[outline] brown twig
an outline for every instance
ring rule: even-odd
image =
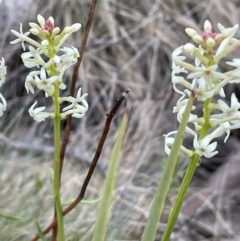
[[[86,190],[94,171],[98,161],[104,144],[113,118],[117,110],[125,98],[129,91],[128,89],[127,91],[122,94],[121,98],[117,100],[114,106],[108,115],[106,120],[102,135],[99,142],[97,149],[93,158],[92,163],[90,167],[79,194],[77,198],[63,211],[63,216],[70,212],[80,201],[84,198]],[[47,233],[56,226],[57,222],[57,221],[56,217],[52,222],[43,232],[43,235]],[[39,235],[36,235],[35,237],[30,240],[32,241],[36,241],[39,239]]]
[[[97,0],[92,0],[92,1],[89,12],[88,18],[84,32],[81,46],[79,50],[80,56],[74,68],[70,89],[70,95],[73,96],[75,92],[76,82],[77,82],[78,74],[81,62],[82,62],[83,55],[85,50],[88,37],[91,26],[93,16],[95,7],[97,2]],[[61,176],[64,159],[66,148],[68,143],[71,130],[71,116],[68,116],[66,123],[66,126],[62,142],[60,154],[60,178],[61,180]]]
[[[92,21],[95,7],[97,2],[97,0],[92,0],[88,16],[88,18],[84,32],[81,47],[79,48],[79,52],[80,56],[74,68],[70,89],[70,96],[74,96],[79,69],[82,61],[83,55],[85,50],[88,37],[91,26]],[[60,187],[61,185],[61,177],[64,160],[66,148],[69,141],[69,138],[71,130],[72,122],[72,117],[68,115],[66,122],[66,126],[64,134],[62,141],[60,153],[60,176],[59,174],[60,182]],[[51,241],[56,241],[57,233],[57,231],[56,226],[53,230]],[[56,209],[54,212],[54,218],[56,218]]]

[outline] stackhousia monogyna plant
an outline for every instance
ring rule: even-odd
[[[214,139],[226,134],[224,141],[226,142],[232,129],[240,128],[240,104],[235,94],[232,92],[230,104],[224,101],[225,95],[224,88],[227,84],[240,83],[240,59],[234,59],[230,62],[225,63],[235,68],[233,70],[223,73],[219,69],[219,62],[227,55],[240,47],[240,40],[235,39],[234,36],[238,29],[238,24],[230,28],[226,28],[222,25],[218,23],[219,33],[215,33],[210,22],[207,19],[204,24],[204,29],[202,33],[198,33],[193,29],[187,27],[186,32],[194,43],[188,43],[175,49],[172,54],[172,75],[171,75],[174,91],[181,95],[176,105],[173,109],[173,113],[177,113],[177,119],[180,124],[178,131],[173,131],[165,135],[165,151],[169,156],[158,187],[151,210],[148,222],[144,232],[142,240],[147,241],[154,240],[166,197],[171,184],[178,157],[180,153],[189,158],[189,164],[185,174],[175,202],[170,214],[167,225],[161,240],[165,241],[169,240],[182,205],[187,190],[195,170],[199,164],[201,157],[211,158],[219,152],[216,149],[218,143]],[[193,136],[192,150],[182,145],[182,141],[185,132]],[[203,116],[199,116],[195,113],[190,113],[196,109],[192,100],[196,103],[202,103],[203,112]],[[189,54],[195,57],[194,63],[187,62],[186,58],[183,53]]]

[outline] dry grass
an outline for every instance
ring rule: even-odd
[[[130,120],[116,190],[107,240],[139,240],[147,218],[149,209],[161,172],[164,161],[166,157],[163,151],[163,134],[177,128],[171,111],[174,103],[178,96],[172,96],[170,79],[171,69],[171,52],[177,47],[187,42],[188,38],[183,31],[187,26],[200,30],[205,19],[209,19],[215,28],[219,21],[226,26],[231,26],[239,22],[240,15],[237,1],[210,0],[212,1],[188,0],[167,1],[163,0],[146,1],[142,0],[128,1],[104,0],[99,2],[79,75],[79,84],[88,95],[90,109],[82,120],[75,120],[69,148],[76,153],[68,156],[64,167],[62,193],[65,201],[76,196],[86,173],[88,166],[87,162],[93,157],[105,120],[105,115],[123,90],[130,88],[127,104],[130,109]],[[44,123],[34,123],[27,113],[28,108],[35,98],[41,99],[39,104],[47,104],[51,109],[51,100],[45,100],[42,93],[38,93],[34,96],[25,94],[24,80],[28,71],[23,66],[19,57],[21,50],[20,46],[10,45],[8,40],[13,39],[9,29],[19,29],[19,22],[22,22],[24,31],[28,30],[28,21],[35,21],[38,13],[46,17],[52,15],[61,27],[77,22],[85,25],[90,1],[78,0],[78,1],[62,0],[39,1],[27,0],[22,1],[7,0],[0,6],[1,28],[0,46],[1,56],[5,57],[8,65],[8,79],[2,91],[9,101],[7,113],[1,118],[1,133],[9,139],[1,138],[0,185],[0,211],[24,217],[19,221],[8,221],[0,218],[0,241],[29,240],[36,231],[34,223],[37,218],[43,228],[52,219],[53,203],[49,197],[52,193],[51,181],[49,169],[52,165],[52,157],[45,147],[52,144],[52,124],[49,120]],[[65,218],[69,240],[90,240],[95,219],[96,205],[80,205]],[[113,145],[122,114],[122,109],[116,116],[112,124],[110,133],[100,159],[100,164],[89,186],[86,199],[93,199],[100,197],[104,176],[104,171],[107,166],[111,149]],[[184,231],[178,232],[176,240],[236,240],[240,232],[239,228],[226,237],[221,233],[211,232],[207,235],[197,232],[190,233],[186,224]],[[69,39],[68,44],[79,46],[81,34],[77,33]],[[222,217],[230,231],[232,219],[228,217]],[[42,151],[31,150],[32,145],[43,147]],[[70,82],[71,70],[66,77],[66,82]],[[15,145],[20,142],[25,145],[25,149]],[[164,227],[163,223],[159,227],[159,236]],[[199,222],[195,224],[195,228],[200,226]],[[223,62],[222,68],[227,69]],[[63,94],[68,95],[68,90]],[[229,216],[233,214],[231,209]],[[211,229],[214,229],[213,221]]]

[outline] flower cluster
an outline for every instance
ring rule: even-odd
[[[21,55],[24,65],[28,68],[36,67],[38,69],[31,72],[26,76],[25,87],[28,93],[30,92],[34,95],[34,86],[39,89],[44,91],[46,97],[50,96],[59,100],[59,105],[64,101],[70,102],[70,106],[62,110],[63,112],[60,116],[63,120],[68,115],[79,118],[83,117],[88,108],[88,103],[83,99],[88,95],[78,96],[82,93],[80,88],[78,92],[77,98],[69,97],[59,97],[58,89],[64,89],[67,87],[63,82],[63,76],[65,71],[70,67],[76,63],[79,56],[79,53],[77,49],[73,47],[62,47],[63,44],[70,35],[80,29],[81,24],[77,23],[71,26],[65,27],[61,32],[59,27],[55,27],[54,20],[51,16],[47,21],[40,15],[37,16],[39,24],[29,22],[30,28],[29,32],[23,33],[22,28],[22,24],[20,24],[20,32],[13,30],[10,31],[18,38],[11,42],[11,44],[21,43],[24,51],[26,50],[25,42],[29,44],[29,51],[25,52]],[[37,103],[36,101],[29,110],[30,115],[38,122],[43,121],[48,117],[54,118],[54,113],[44,112],[45,106],[34,109],[34,108]],[[39,43],[32,38],[28,36],[31,34],[36,36],[40,39]]]
[[[191,113],[188,120],[191,124],[186,127],[186,132],[193,135],[193,151],[181,146],[181,150],[187,157],[192,157],[194,153],[200,156],[204,156],[210,158],[219,153],[216,151],[217,143],[212,140],[226,133],[225,142],[227,141],[231,129],[235,129],[240,127],[240,104],[234,92],[231,97],[230,106],[221,99],[225,97],[224,87],[229,83],[240,83],[240,59],[234,59],[230,62],[225,63],[235,68],[233,70],[223,73],[218,70],[219,61],[229,53],[240,47],[240,40],[233,38],[238,29],[238,24],[230,28],[226,28],[218,23],[219,33],[213,32],[211,23],[207,20],[204,24],[204,28],[203,33],[199,34],[193,29],[187,28],[186,32],[196,45],[189,43],[174,50],[172,54],[172,81],[174,90],[181,95],[181,96],[173,110],[177,115],[178,122],[181,122],[182,116],[185,111],[187,103],[192,91],[195,93],[195,101],[203,102],[203,116],[201,117]],[[176,130],[165,135],[165,152],[169,154],[174,141],[174,137]],[[196,58],[194,65],[186,62],[186,57],[181,54],[184,52],[192,55]],[[212,102],[217,99],[216,103]],[[195,106],[191,108],[194,110]]]

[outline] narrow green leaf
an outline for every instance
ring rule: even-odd
[[[36,225],[38,233],[39,236],[42,241],[47,241],[47,240],[44,235],[42,230],[38,222],[39,221],[36,221]]]
[[[172,182],[173,176],[177,163],[181,146],[188,121],[189,116],[193,105],[194,98],[193,93],[189,98],[187,105],[180,124],[172,147],[166,163],[163,170],[161,177],[151,208],[148,220],[141,240],[144,241],[154,241],[158,226],[161,215],[163,210],[164,204]]]
[[[0,212],[0,217],[1,217],[11,220],[20,220],[21,218],[22,217],[14,216]]]
[[[128,118],[127,114],[124,114],[123,119],[121,123],[116,141],[112,151],[109,165],[105,182],[104,183],[103,195],[99,205],[99,207],[97,215],[97,219],[95,225],[92,241],[104,241],[106,240],[105,235],[106,237],[107,226],[112,198],[113,193],[118,169],[121,156],[122,148],[127,126]]]
[[[81,204],[90,205],[98,203],[101,199],[102,198],[97,198],[99,199],[87,200],[81,200],[80,202]],[[62,204],[62,206],[66,206],[70,204],[74,201],[75,201],[75,198],[71,198],[73,199],[68,200]]]

